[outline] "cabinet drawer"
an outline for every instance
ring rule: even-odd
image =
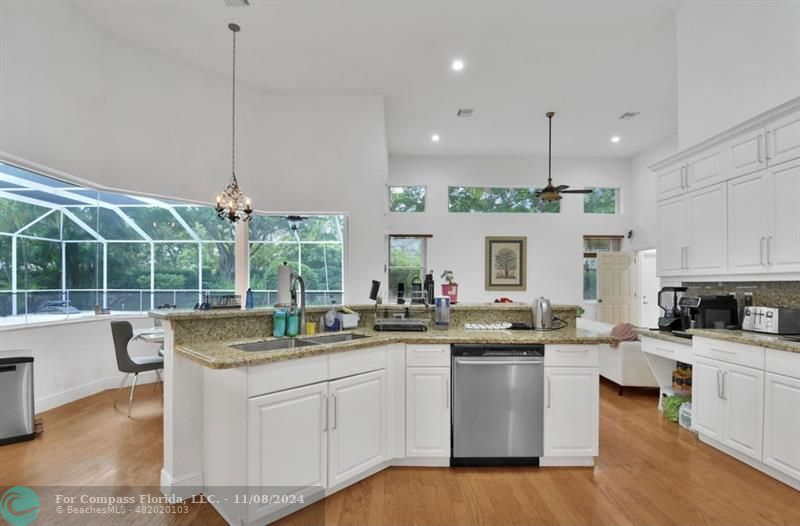
[[[790,352],[772,349],[765,349],[765,368],[767,372],[778,374],[798,379],[800,379],[800,353]]]
[[[406,344],[406,363],[407,367],[430,366],[450,366],[450,346],[445,344],[428,345],[418,344]]]
[[[687,339],[687,344],[682,344],[655,339],[642,336],[641,339],[642,351],[651,354],[660,356],[669,359],[691,364],[695,361],[692,352],[691,341]]]
[[[599,352],[596,345],[547,345],[545,348],[545,366],[565,366],[588,367],[599,367]]]
[[[699,337],[695,336],[693,339],[693,351],[696,355],[763,370],[765,361],[763,348],[754,346],[725,341]]]
[[[328,380],[328,356],[321,355],[283,361],[275,363],[253,366],[248,368],[247,385],[247,391],[248,397],[252,397],[275,392],[290,388]]]
[[[334,379],[386,368],[386,346],[375,347],[329,354],[329,378]]]

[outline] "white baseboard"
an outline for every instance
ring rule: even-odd
[[[593,467],[595,463],[595,457],[591,456],[586,457],[540,457],[540,467]]]
[[[117,376],[104,378],[92,381],[63,391],[39,398],[35,400],[35,411],[37,414],[86,397],[105,390],[118,388],[124,376],[125,375],[121,374]],[[140,373],[137,386],[154,383],[157,379],[154,373]],[[132,381],[131,377],[126,381],[126,385],[129,389]]]
[[[188,499],[203,492],[203,472],[196,472],[177,479],[174,477],[163,468],[160,474],[160,487],[163,495],[173,498]]]
[[[391,461],[391,466],[410,467],[450,467],[450,457],[407,457],[405,458],[396,458]]]
[[[753,468],[758,470],[774,478],[800,492],[800,481],[769,466],[713,439],[703,434],[698,434],[701,441],[721,451]]]

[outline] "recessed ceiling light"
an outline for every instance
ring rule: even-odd
[[[459,59],[454,59],[451,65],[451,69],[455,71],[462,71],[464,68],[464,64],[463,60]]]
[[[621,140],[622,139],[618,136],[614,136],[611,138],[611,142],[614,143],[619,143]]]
[[[431,141],[434,142],[439,142],[440,138],[441,137],[437,134],[433,134],[431,137]]]

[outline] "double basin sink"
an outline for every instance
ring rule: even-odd
[[[265,352],[291,350],[311,346],[325,344],[340,343],[367,338],[370,336],[348,333],[339,333],[335,334],[327,334],[315,336],[303,336],[291,338],[266,340],[242,344],[232,345],[233,348],[248,352]]]

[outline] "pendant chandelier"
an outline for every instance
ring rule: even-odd
[[[232,169],[230,182],[222,192],[216,196],[216,204],[215,209],[219,218],[234,223],[241,221],[247,222],[251,220],[253,211],[250,200],[240,189],[235,172],[236,142],[236,123],[235,119],[236,113],[236,33],[240,31],[240,26],[231,22],[228,26],[233,36],[233,63],[232,86],[232,153],[231,157]]]

